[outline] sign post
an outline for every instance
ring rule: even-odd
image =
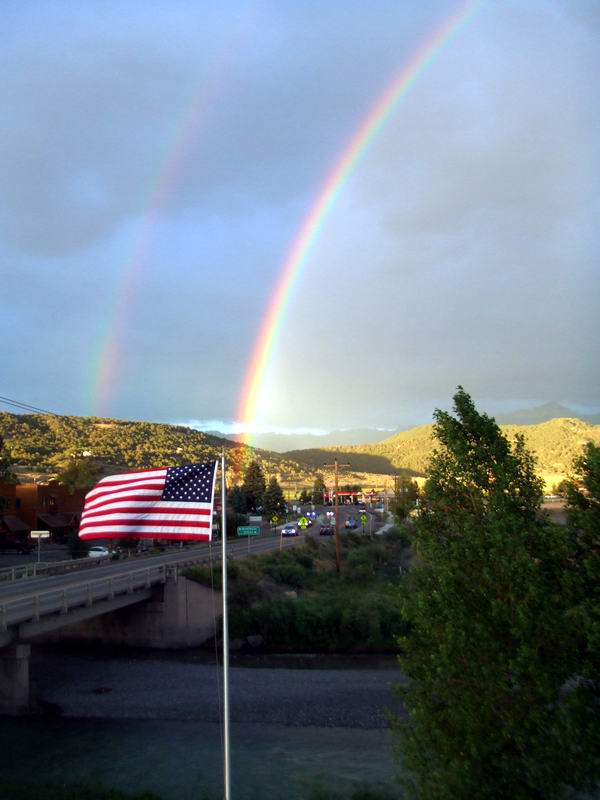
[[[237,536],[243,536],[247,537],[248,553],[250,552],[250,537],[260,535],[260,527],[256,526],[238,526],[237,531]]]
[[[367,515],[363,513],[360,517],[362,525],[362,532],[364,535],[365,531],[365,526],[367,522]]]
[[[38,540],[37,555],[37,562],[39,565],[41,558],[41,539],[50,539],[50,532],[41,530],[37,531],[30,531],[30,537]]]

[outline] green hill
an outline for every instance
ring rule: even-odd
[[[285,456],[242,446],[227,440],[182,426],[145,422],[136,422],[90,417],[57,416],[38,414],[15,414],[0,412],[0,432],[13,463],[35,472],[54,472],[59,464],[73,457],[83,456],[92,458],[103,467],[105,472],[114,472],[124,468],[142,469],[156,467],[176,466],[185,463],[200,462],[220,457],[223,447],[230,465],[237,456],[245,464],[249,458],[258,459],[267,475],[275,475],[281,480],[305,479],[311,472],[306,466],[300,466]]]
[[[346,447],[342,450],[327,447],[322,450],[291,451],[283,455],[315,468],[327,458],[331,461],[331,453],[337,452],[340,460],[350,462],[352,470],[393,474],[401,470],[417,474],[423,474],[434,447],[434,441],[432,437],[433,425],[429,424],[396,434],[378,443]],[[520,432],[525,438],[526,444],[536,457],[539,473],[566,476],[571,470],[574,459],[581,454],[582,446],[589,441],[600,444],[600,425],[590,425],[578,419],[567,419],[561,418],[534,425],[502,425],[502,430],[510,439]]]

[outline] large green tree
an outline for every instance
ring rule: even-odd
[[[3,437],[0,434],[0,481],[7,483],[16,483],[17,480],[12,467],[12,459],[9,451],[5,444]]]
[[[270,517],[274,514],[280,514],[286,506],[282,489],[274,475],[270,479],[265,492],[264,499],[264,505],[265,513]]]
[[[401,640],[401,664],[408,680],[400,689],[408,715],[397,723],[399,747],[410,790],[421,800],[511,800],[566,797],[570,788],[591,788],[599,767],[592,747],[597,738],[598,703],[587,683],[579,678],[586,663],[572,617],[581,599],[576,550],[569,529],[549,524],[540,512],[542,485],[521,439],[510,444],[492,418],[478,412],[468,394],[460,387],[454,398],[454,415],[435,411],[437,448],[429,466],[425,495],[411,542],[417,559],[402,590],[402,609],[412,632]]]
[[[247,511],[255,511],[264,505],[264,499],[266,488],[265,478],[262,468],[258,462],[254,460],[249,464],[245,474],[242,489],[246,498]]]
[[[89,490],[98,482],[101,473],[99,465],[93,460],[88,458],[80,458],[64,462],[60,468],[57,477],[58,481],[67,487],[72,495],[76,489]]]
[[[324,495],[327,489],[323,476],[318,472],[314,480],[311,499],[313,504],[322,505],[324,502]]]
[[[580,646],[582,661],[578,669],[580,690],[587,688],[597,696],[600,689],[600,447],[588,442],[582,455],[575,463],[577,479],[566,484],[568,523],[575,552],[571,560],[570,567],[572,578],[577,584],[577,603],[572,612],[573,623],[580,636]],[[600,743],[596,729],[596,750],[600,757]]]
[[[398,523],[404,522],[409,515],[416,507],[419,496],[419,488],[417,482],[406,476],[397,476],[395,483],[394,499],[392,505],[391,510]]]

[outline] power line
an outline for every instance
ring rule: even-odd
[[[26,411],[46,414],[54,416],[62,416],[55,412],[40,408],[8,397],[0,396],[0,404],[11,406]]]

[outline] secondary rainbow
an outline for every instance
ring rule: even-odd
[[[197,145],[202,130],[223,94],[236,60],[245,44],[251,41],[251,28],[259,3],[255,0],[249,0],[229,35],[178,118],[173,125],[170,140],[163,151],[164,156],[157,171],[141,216],[140,230],[134,238],[132,251],[122,268],[113,293],[113,303],[106,316],[98,336],[94,357],[90,360],[91,366],[87,404],[95,415],[107,415],[118,383],[128,322],[141,286],[148,257],[158,236],[161,216],[178,187],[191,150]]]
[[[420,75],[429,67],[442,50],[472,18],[484,0],[469,0],[460,3],[451,15],[421,46],[393,78],[354,133],[327,176],[295,236],[282,266],[254,347],[242,389],[237,416],[247,430],[243,437],[244,444],[252,444],[251,428],[257,416],[263,382],[276,344],[278,334],[295,285],[330,212],[345,184],[371,143],[394,112],[400,100],[406,95]]]

